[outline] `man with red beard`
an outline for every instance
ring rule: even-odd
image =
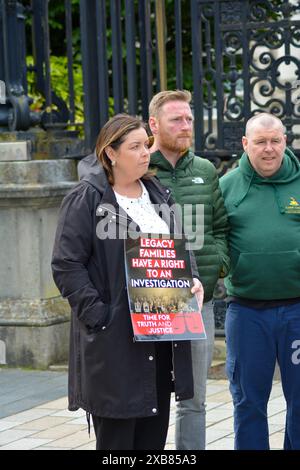
[[[175,440],[177,450],[205,450],[205,407],[207,374],[213,357],[214,336],[213,291],[219,277],[223,277],[227,274],[229,267],[226,236],[228,229],[226,212],[215,167],[208,160],[195,156],[191,149],[193,134],[193,117],[190,106],[191,94],[187,91],[161,91],[153,97],[149,106],[149,125],[154,137],[154,142],[151,148],[151,167],[156,170],[156,175],[164,185],[170,189],[174,199],[181,207],[183,218],[183,226],[185,234],[190,237],[191,247],[194,251],[201,281],[204,288],[204,302],[202,313],[208,340],[200,341],[192,341],[192,350],[194,389],[194,398],[177,403]]]

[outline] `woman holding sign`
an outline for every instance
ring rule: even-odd
[[[124,257],[124,240],[132,231],[138,236],[139,232],[169,234],[174,232],[176,224],[169,191],[148,173],[149,158],[149,140],[144,126],[139,119],[124,114],[115,116],[101,130],[96,145],[99,167],[90,171],[71,191],[64,199],[61,207],[53,254],[52,266],[54,279],[63,297],[67,298],[72,309],[69,374],[69,410],[83,409],[92,417],[99,450],[159,450],[164,448],[168,429],[171,391],[175,390],[176,400],[184,400],[193,396],[193,388],[190,341],[134,342],[126,288]],[[203,293],[200,281],[196,278],[192,292],[197,294],[201,300]],[[155,211],[154,204],[162,207],[162,217]]]

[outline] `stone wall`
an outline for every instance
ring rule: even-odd
[[[0,168],[0,331],[1,353],[0,362],[12,366],[24,366],[46,368],[51,364],[66,361],[68,354],[70,309],[68,303],[62,299],[53,281],[50,264],[53,244],[60,204],[66,193],[76,184],[77,178],[76,163],[72,160],[37,160],[33,161],[0,161]]]

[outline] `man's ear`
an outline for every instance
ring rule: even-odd
[[[157,120],[154,116],[150,116],[149,119],[148,123],[152,133],[155,135],[158,131],[158,124]]]
[[[248,143],[248,138],[244,136],[242,138],[242,142],[243,148],[245,152],[247,151]]]

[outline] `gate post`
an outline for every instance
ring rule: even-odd
[[[47,125],[61,116],[56,109],[53,113],[47,106],[43,112],[37,113],[29,111],[30,99],[27,95],[25,47],[25,19],[23,5],[15,0],[0,0],[0,247],[0,364],[42,368],[67,360],[70,309],[66,301],[61,298],[52,278],[50,263],[59,207],[66,192],[72,188],[77,180],[76,162],[69,157],[81,154],[82,145],[77,136],[77,132],[65,130],[67,123],[54,122],[51,130]],[[47,8],[47,0],[33,0],[33,13],[40,7]],[[44,70],[45,59],[44,54],[39,54],[40,78]],[[55,99],[45,79],[45,90],[51,98]],[[44,129],[31,127],[43,121]],[[47,25],[45,18],[40,15],[40,24]]]
[[[68,356],[70,308],[66,301],[61,298],[52,278],[51,267],[51,256],[57,222],[58,210],[62,199],[68,190],[72,188],[77,178],[75,161],[69,160],[43,161],[0,161],[0,244],[1,248],[0,253],[0,341],[6,345],[5,362],[10,366],[23,366],[41,368],[47,368],[49,365],[66,361]]]

